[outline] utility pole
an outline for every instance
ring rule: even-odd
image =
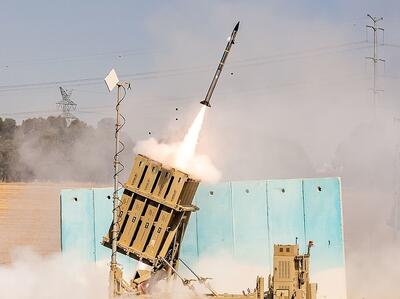
[[[379,27],[377,26],[378,22],[383,20],[383,17],[373,17],[369,14],[366,15],[372,20],[373,24],[374,25],[366,25],[366,28],[369,29],[373,30],[373,45],[374,43],[373,50],[373,57],[367,57],[365,58],[373,61],[373,100],[374,108],[376,108],[376,97],[377,93],[383,91],[382,89],[378,89],[377,86],[377,72],[378,62],[385,62],[385,60],[378,57],[378,31],[384,32],[384,28]]]
[[[77,105],[74,101],[71,100],[71,98],[72,90],[67,90],[60,86],[59,88],[61,93],[62,99],[61,101],[57,102],[58,108],[62,111],[61,116],[61,117],[65,118],[68,126],[70,124],[72,120],[76,119],[76,117],[70,112],[72,111],[76,111]]]
[[[399,180],[400,176],[400,139],[398,138],[396,143],[395,152],[396,162],[395,160],[394,167],[395,170],[394,175],[394,187],[395,191],[394,196],[394,203],[390,213],[392,213],[389,219],[388,224],[392,227],[394,232],[393,237],[394,241],[397,241],[400,230],[400,184]],[[400,127],[400,118],[394,118],[394,123],[396,131],[399,131]]]

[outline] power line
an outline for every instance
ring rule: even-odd
[[[0,115],[5,115],[9,116],[18,115],[39,114],[56,114],[60,111],[58,110],[33,110],[29,111],[9,112],[1,112]],[[115,107],[112,105],[103,105],[101,106],[84,106],[80,107],[79,111],[75,111],[76,114],[83,113],[98,113],[94,111],[87,111],[89,110],[93,110],[111,108]]]
[[[77,61],[80,61],[93,58],[103,58],[109,56],[114,56],[117,58],[122,58],[128,56],[155,54],[161,53],[167,51],[164,49],[149,49],[144,48],[142,49],[132,49],[117,51],[103,52],[91,54],[71,56],[69,57],[58,57],[42,59],[35,59],[31,61],[17,60],[6,62],[1,62],[2,66],[7,68],[13,65],[25,65],[42,64],[61,63]],[[322,50],[328,48],[337,48],[354,44],[362,43],[363,41],[359,42],[352,42],[336,45],[329,46],[325,46],[320,48],[310,49],[305,49],[307,50],[296,52],[301,53],[306,52],[311,50],[314,51]],[[289,55],[297,53],[295,52],[291,52],[284,54],[276,54],[279,55]]]
[[[0,113],[0,115],[13,116],[23,115],[36,114],[41,114],[56,113],[59,111],[57,110],[35,110],[33,111],[29,111],[11,112],[4,112]]]
[[[117,58],[122,58],[128,56],[155,54],[160,53],[164,50],[158,49],[152,49],[154,50],[146,49],[133,49],[135,50],[130,50],[114,51],[91,54],[73,56],[69,57],[58,57],[42,59],[35,59],[31,61],[17,60],[12,61],[8,62],[1,62],[2,67],[9,67],[15,65],[29,65],[44,64],[61,63],[79,61],[85,60],[93,58],[103,58],[109,56],[114,56]]]
[[[398,44],[389,43],[386,43],[382,45],[384,46],[396,48],[400,48],[400,45]]]
[[[371,48],[371,46],[366,45],[368,46],[364,46],[353,48],[337,50],[333,52],[314,54],[307,54],[299,56],[288,57],[282,58],[273,59],[273,60],[256,61],[243,64],[236,64],[232,63],[231,65],[234,67],[242,67],[257,66],[261,66],[265,64],[275,63],[280,62],[284,62],[292,60],[300,59],[313,58],[324,55],[329,54],[350,51],[359,50]]]
[[[248,67],[261,66],[265,64],[288,61],[295,59],[302,59],[319,55],[323,55],[325,51],[336,52],[351,51],[369,48],[371,46],[365,46],[353,48],[345,48],[347,47],[363,43],[361,40],[356,42],[353,42],[310,49],[302,51],[283,53],[240,60],[231,63],[231,67]],[[167,69],[154,71],[140,72],[121,75],[121,77],[137,80],[143,80],[174,76],[185,75],[190,73],[205,72],[209,71],[213,68],[212,64],[207,66],[194,66],[188,67]],[[87,78],[69,80],[53,81],[34,83],[29,83],[13,85],[4,85],[0,86],[0,92],[13,91],[23,89],[40,88],[49,87],[62,84],[64,85],[83,86],[102,84],[104,78],[100,77],[93,77]],[[315,54],[315,52],[320,52],[319,54]]]
[[[312,53],[324,51],[329,50],[333,50],[347,47],[357,45],[364,44],[367,42],[364,40],[362,41],[349,42],[335,45],[329,45],[316,48],[302,50],[300,51],[295,51],[283,53],[279,53],[272,55],[258,57],[254,58],[244,59],[238,61],[232,60],[233,64],[235,62],[240,62],[257,61],[265,59],[278,58],[282,58],[286,56],[297,56],[305,54],[312,54]]]
[[[238,91],[227,90],[218,92],[215,92],[217,96],[243,95],[253,93],[270,94],[270,92],[291,89],[296,89],[314,86],[339,86],[342,84],[348,84],[352,80],[364,80],[368,78],[364,75],[359,75],[354,73],[350,73],[346,75],[342,75],[338,80],[333,80],[329,78],[315,82],[310,82],[302,80],[298,81],[283,82],[283,83],[264,85],[261,87],[255,87]],[[171,100],[169,102],[178,103],[189,102],[202,96],[202,94],[193,94],[184,96],[169,98],[171,97],[161,97],[153,96],[147,97],[146,101],[140,102],[141,107],[148,106],[153,106],[163,101]],[[109,113],[105,111],[103,112],[93,111],[94,110],[99,110],[110,109],[115,106],[109,105],[102,105],[100,106],[86,106],[80,107],[79,111],[76,111],[77,114],[81,113],[104,114]],[[28,111],[16,112],[0,113],[0,115],[5,115],[9,116],[18,115],[41,114],[57,113],[57,110],[39,110],[37,111]]]

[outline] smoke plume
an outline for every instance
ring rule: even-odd
[[[33,252],[27,249],[15,250],[13,262],[9,265],[5,266],[0,266],[0,298],[7,299],[36,299],[51,298],[68,299],[72,298],[79,299],[104,299],[108,298],[108,273],[105,265],[98,265],[86,262],[77,255],[70,254],[66,255],[56,254],[45,257],[40,256]]]
[[[206,106],[202,106],[202,107],[186,134],[182,142],[168,143],[159,142],[153,138],[138,142],[134,149],[135,152],[149,156],[151,158],[181,170],[187,172],[194,177],[202,180],[206,182],[216,182],[220,179],[221,175],[208,156],[195,153],[204,119]]]

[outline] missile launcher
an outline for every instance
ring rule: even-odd
[[[198,180],[190,178],[188,174],[173,168],[166,168],[160,163],[139,154],[135,159],[133,168],[124,189],[118,209],[118,218],[117,251],[154,268],[159,268],[164,259],[168,261],[174,266],[179,252],[180,246],[191,212],[196,211],[198,208],[192,204],[193,198],[199,184]],[[112,225],[109,232],[103,239],[103,245],[111,249],[112,233]]]
[[[200,276],[192,270],[190,266],[179,257],[180,249],[191,214],[199,209],[192,202],[200,182],[181,170],[169,167],[140,154],[135,159],[129,178],[124,187],[120,202],[117,192],[117,165],[114,180],[114,198],[113,221],[108,232],[103,238],[103,245],[112,249],[112,259],[110,274],[110,298],[121,296],[125,297],[134,297],[150,298],[154,295],[160,298],[170,298],[171,294],[160,293],[154,288],[159,280],[168,280],[172,278],[177,278],[193,292],[193,297],[198,298],[206,296],[220,299],[316,299],[316,285],[309,282],[309,266],[311,242],[306,255],[300,255],[298,245],[274,245],[274,263],[273,276],[269,277],[267,291],[265,287],[264,277],[258,276],[256,280],[256,287],[241,294],[232,294],[220,293],[213,289],[207,279]],[[239,29],[239,21],[232,32],[205,98],[201,104],[211,108],[210,101]],[[138,261],[139,265],[133,278],[128,282],[124,280],[122,271],[116,263],[116,251],[126,255]],[[184,278],[180,273],[177,266],[185,266],[195,279]],[[199,294],[194,287],[197,282],[209,290],[209,294]],[[115,154],[118,155],[118,146]]]
[[[229,298],[234,299],[316,299],[316,285],[309,282],[309,266],[311,241],[306,255],[299,255],[299,245],[274,245],[274,267],[273,276],[269,277],[268,287],[265,291],[264,277],[258,276],[256,280],[256,286],[253,291],[249,290],[240,294],[229,294],[216,292],[210,285],[207,278],[203,278],[193,271],[179,256],[180,249],[191,213],[199,210],[192,202],[200,181],[179,170],[168,167],[143,155],[137,155],[128,180],[125,185],[118,210],[117,228],[117,251],[142,263],[129,283],[124,280],[122,270],[118,266],[113,269],[111,293],[112,298],[121,296],[125,297],[138,296],[145,298],[150,298],[154,286],[161,280],[176,278],[180,279],[184,285],[193,291],[193,297],[200,297],[205,296],[217,299]],[[113,223],[111,224],[109,232],[105,235],[102,242],[104,246],[111,248]],[[185,279],[179,272],[178,266],[184,266],[192,273],[195,279]],[[209,290],[209,294],[197,294],[195,287],[195,283],[201,284]],[[156,294],[168,298],[168,294]]]

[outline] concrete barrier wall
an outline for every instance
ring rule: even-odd
[[[303,253],[309,240],[314,240],[315,246],[312,251],[312,271],[317,278],[319,273],[337,273],[335,279],[341,287],[345,286],[345,267],[340,180],[336,178],[326,178],[322,179],[302,179],[255,181],[226,182],[213,185],[201,184],[195,196],[195,203],[201,210],[192,214],[182,247],[181,257],[191,265],[197,264],[202,257],[213,255],[219,252],[233,256],[243,262],[263,267],[266,273],[270,273],[274,244],[293,244],[297,240]],[[61,194],[61,242],[63,251],[75,250],[85,258],[92,261],[109,260],[111,251],[100,244],[102,238],[109,228],[112,217],[112,188],[63,190]],[[128,257],[119,255],[119,261],[129,269],[133,269],[136,262]]]

